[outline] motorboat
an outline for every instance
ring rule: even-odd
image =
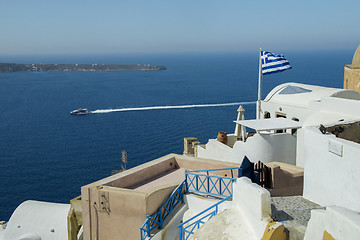
[[[91,112],[86,108],[80,108],[75,110],[74,110],[69,113],[72,115],[85,115]]]

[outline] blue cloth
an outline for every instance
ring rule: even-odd
[[[276,55],[270,52],[262,51],[261,50],[261,54],[262,74],[264,75],[279,72],[287,70],[292,68],[289,63],[289,61],[285,59],[283,55]]]

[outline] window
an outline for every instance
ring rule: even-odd
[[[264,119],[272,118],[271,117],[271,116],[269,112],[265,112],[264,115]]]
[[[287,118],[286,115],[287,114],[276,112],[276,118]]]

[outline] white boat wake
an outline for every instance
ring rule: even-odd
[[[238,102],[230,103],[212,104],[208,104],[188,105],[168,106],[160,106],[142,107],[130,108],[110,109],[100,109],[92,111],[90,112],[93,113],[106,113],[117,112],[136,111],[155,110],[172,109],[176,109],[195,108],[216,107],[226,106],[243,105],[253,104],[257,103],[253,101],[251,102]]]

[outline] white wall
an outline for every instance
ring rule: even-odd
[[[352,116],[356,118],[360,117],[360,111],[357,110],[360,108],[360,101],[333,97],[323,97],[320,103],[314,102],[310,104],[311,108],[317,111],[321,109],[323,111],[332,112],[340,114],[348,115]]]
[[[326,210],[321,209],[313,210],[311,212],[311,218],[307,225],[307,229],[305,235],[304,240],[323,240],[323,235],[326,230],[333,238],[338,239],[344,239],[349,240],[354,239],[359,239],[360,233],[360,216],[358,212],[351,211],[347,209],[339,207],[331,206],[333,207],[327,207]]]
[[[320,101],[310,101],[308,108],[289,106],[283,104],[271,102],[262,102],[262,106],[263,112],[268,111],[271,115],[271,117],[275,117],[275,113],[278,112],[286,113],[287,118],[290,119],[297,118],[302,123],[306,126],[313,126],[322,124],[325,125],[331,123],[337,122],[342,119],[346,121],[360,119],[360,111],[356,111],[360,108],[360,101],[333,97],[322,97]],[[304,167],[304,147],[303,130],[299,129],[297,132],[297,143],[296,162],[296,166]],[[279,111],[281,107],[282,111]],[[262,116],[263,119],[263,113]]]
[[[305,129],[301,128],[299,129],[298,129],[296,134],[297,138],[296,149],[296,166],[304,168],[304,130]]]
[[[197,148],[197,157],[199,158],[212,159],[216,160],[232,162],[232,148],[222,143],[221,143],[215,139],[209,139],[208,143],[206,145],[206,149],[198,145],[196,146]]]
[[[234,183],[233,188],[233,206],[239,207],[243,213],[253,230],[259,240],[262,237],[268,222],[265,220],[270,217],[271,211],[271,203],[270,192],[267,190],[254,183],[252,183],[250,179],[245,177],[241,177]]]
[[[290,134],[284,133],[273,134],[261,133],[248,138],[245,142],[241,141],[237,141],[232,148],[213,139],[210,139],[206,145],[206,149],[198,146],[198,157],[202,158],[213,159],[224,161],[233,162],[241,164],[242,161],[245,155],[253,162],[262,161],[263,163],[274,162],[274,161],[287,163],[295,165],[296,161],[296,137]]]
[[[353,142],[337,138],[333,135],[329,134],[324,135],[320,133],[317,127],[309,127],[304,129],[304,197],[321,205],[326,206],[334,205],[344,207],[356,211],[360,211],[360,190],[359,192],[360,180],[359,174],[360,170],[360,145]],[[342,156],[340,154],[342,148]]]
[[[219,202],[219,200],[210,198],[199,197],[199,196],[192,194],[186,194],[185,197],[185,204],[187,205],[188,209],[183,216],[183,222],[184,222],[193,217],[204,210],[212,206],[218,202]],[[228,208],[229,204],[228,202],[225,202],[220,205],[219,206],[218,212],[220,212],[227,208]]]
[[[310,116],[308,117],[304,123],[303,128],[298,130],[297,133],[297,145],[296,164],[297,166],[304,167],[304,138],[303,133],[305,128],[309,126],[320,126],[320,124],[327,126],[328,125],[335,124],[339,122],[339,120],[349,121],[354,120],[355,116],[351,115],[347,115],[338,113],[322,111],[317,111],[319,112],[315,112]]]
[[[296,106],[296,107],[283,104],[276,103],[270,102],[266,102],[262,101],[261,104],[262,108],[262,112],[261,116],[262,120],[264,118],[264,114],[266,111],[270,113],[271,117],[271,118],[275,118],[277,112],[286,114],[286,118],[289,119],[298,118],[300,123],[301,122],[305,121],[311,112],[312,111],[307,108],[305,108]],[[279,109],[281,108],[282,110]]]
[[[274,161],[287,163],[295,165],[296,161],[296,137],[290,134],[286,133],[268,134],[270,133],[260,133],[248,138],[245,142],[239,141],[234,144],[233,151],[232,159],[236,159],[236,161],[241,163],[245,155],[248,157],[250,161],[255,162],[262,161],[263,163],[274,162]]]

